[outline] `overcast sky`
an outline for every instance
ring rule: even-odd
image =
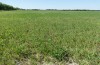
[[[27,9],[91,9],[100,10],[100,0],[0,0],[0,2],[8,4],[13,6],[16,7]]]

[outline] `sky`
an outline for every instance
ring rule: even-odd
[[[100,0],[0,0],[0,2],[11,5],[15,7],[17,7],[25,9],[85,9],[96,10],[100,10]]]

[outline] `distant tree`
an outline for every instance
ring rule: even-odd
[[[15,8],[12,6],[5,4],[4,4],[0,2],[0,10],[18,10],[20,8]]]
[[[45,9],[48,10],[52,10],[50,11],[54,10],[58,10],[56,9]]]

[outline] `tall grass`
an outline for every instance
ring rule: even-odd
[[[56,11],[7,11],[3,12],[0,12],[0,65],[15,65],[19,62],[23,62],[27,60],[30,60],[30,64],[28,65],[34,65],[43,60],[47,57],[49,56],[54,58],[58,60],[59,62],[62,61],[68,61],[70,57],[71,58],[76,62],[80,64],[81,65],[99,65],[100,63],[100,41],[100,13],[96,11]],[[41,55],[37,57],[38,54]]]

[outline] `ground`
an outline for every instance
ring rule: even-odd
[[[17,64],[24,65],[39,65],[37,64],[42,62],[47,63],[57,63],[61,65],[66,65],[66,63],[69,63],[73,61],[73,62],[78,64],[81,65],[100,65],[100,24],[100,12],[98,11],[0,11],[0,65],[19,65]],[[72,59],[71,61],[69,60]]]

